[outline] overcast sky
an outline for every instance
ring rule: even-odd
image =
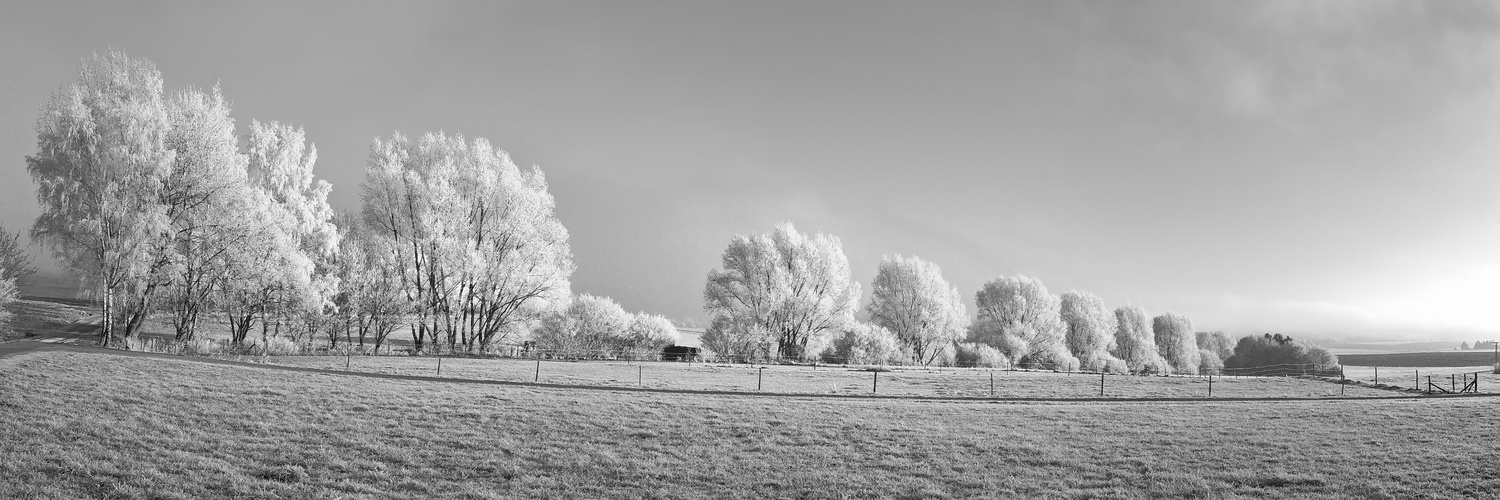
[[[1490,4],[1457,2],[703,2],[166,2],[0,2],[0,224],[25,230],[38,212],[23,156],[34,153],[36,112],[55,88],[73,81],[84,56],[114,47],[156,62],[170,88],[221,84],[243,131],[253,118],[301,124],[319,149],[317,174],[333,183],[335,207],[357,210],[367,148],[375,137],[441,130],[489,139],[523,165],[537,164],[546,172],[576,258],[573,291],[609,295],[629,309],[701,319],[704,279],[733,235],[768,230],[780,220],[841,237],[856,278],[867,286],[882,255],[899,253],[933,260],[968,299],[989,278],[1020,273],[1042,279],[1052,291],[1089,290],[1116,304],[1187,314],[1200,331],[1470,340],[1500,336],[1500,72],[1500,18]]]

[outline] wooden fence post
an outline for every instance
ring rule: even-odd
[[[762,374],[765,367],[759,367],[757,373],[757,390],[758,392],[762,390]]]
[[[540,364],[540,358],[539,353],[536,359],[536,369],[535,373],[534,382],[539,382]]]
[[[441,371],[442,357],[438,355],[437,359],[437,363],[436,374],[439,378],[441,375]]]
[[[878,391],[878,375],[879,371],[872,371],[873,376],[874,374],[872,385],[872,394],[877,393]]]

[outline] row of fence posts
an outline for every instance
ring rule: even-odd
[[[1432,392],[1434,387],[1441,388],[1432,382],[1432,376],[1428,374],[1425,388],[1419,370],[1414,371],[1415,383],[1417,390]],[[1464,378],[1464,391],[1472,387],[1477,393],[1478,374],[1472,380],[1466,372]],[[757,367],[757,375],[756,392],[763,391],[764,370],[768,367]],[[1105,397],[1106,389],[1106,373],[1099,372],[1099,397]],[[879,370],[872,370],[872,378],[871,393],[878,393],[879,381]],[[1340,395],[1345,396],[1345,387],[1349,382],[1341,365],[1340,370]],[[637,365],[637,387],[644,387],[644,365]],[[1213,397],[1214,374],[1207,374],[1207,397]],[[989,374],[989,396],[995,397],[995,374],[992,370]],[[1458,374],[1450,374],[1450,387],[1448,392],[1459,392],[1457,378]],[[540,383],[541,358],[536,358],[533,381]],[[442,356],[436,356],[436,375],[440,377],[442,372]],[[352,367],[352,354],[346,353],[345,371],[350,371]],[[1374,384],[1379,385],[1379,374],[1378,367],[1374,367]]]

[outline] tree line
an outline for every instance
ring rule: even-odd
[[[162,75],[151,61],[114,51],[86,59],[75,82],[58,88],[40,111],[37,152],[25,158],[41,210],[30,233],[99,302],[102,344],[139,336],[147,318],[166,317],[178,340],[193,341],[206,320],[222,318],[233,346],[267,345],[272,338],[286,337],[306,342],[323,335],[332,347],[343,340],[379,349],[393,332],[409,328],[415,349],[483,350],[520,340],[537,328],[560,344],[593,334],[576,317],[610,300],[571,294],[569,279],[574,269],[567,232],[554,213],[554,201],[540,168],[522,169],[484,139],[430,132],[414,139],[399,134],[374,140],[366,165],[359,212],[337,212],[327,204],[332,185],[313,176],[318,152],[299,126],[253,120],[243,135],[237,130],[230,104],[218,88],[165,91]],[[676,330],[660,315],[630,315],[620,334],[611,333],[611,345],[637,347],[675,342]]]
[[[76,81],[58,88],[40,110],[36,153],[25,158],[41,210],[30,233],[99,302],[102,343],[133,339],[152,317],[166,318],[177,340],[194,341],[205,322],[220,319],[235,347],[268,346],[272,339],[382,347],[394,332],[407,329],[415,350],[484,351],[529,340],[536,348],[577,355],[658,352],[680,338],[673,324],[660,315],[627,312],[611,298],[571,293],[572,258],[568,232],[555,215],[555,203],[541,168],[522,169],[485,139],[439,133],[376,138],[369,149],[358,212],[336,212],[327,201],[333,186],[313,175],[318,151],[299,126],[253,120],[242,134],[220,88],[166,91],[161,73],[150,61],[115,51],[85,59]],[[1038,280],[1024,276],[995,278],[976,291],[974,318],[936,265],[916,257],[890,256],[880,263],[867,304],[836,236],[800,233],[788,222],[768,233],[735,236],[707,278],[703,304],[712,319],[701,341],[717,355],[745,359],[837,360],[857,363],[966,364],[1163,373],[1195,373],[1232,363],[1240,346],[1222,332],[1195,332],[1190,319],[1170,312],[1153,317],[1134,305],[1109,309],[1097,295],[1072,290],[1055,296]],[[0,262],[0,300],[15,296],[15,263]]]
[[[848,261],[836,236],[804,233],[785,222],[767,233],[736,236],[723,253],[721,268],[709,272],[704,293],[705,309],[713,318],[702,338],[705,347],[718,356],[752,360],[820,360],[845,363],[986,366],[1117,372],[1193,374],[1268,363],[1338,364],[1336,358],[1321,348],[1276,334],[1277,349],[1267,348],[1258,336],[1235,340],[1223,332],[1196,332],[1189,317],[1169,312],[1152,317],[1136,305],[1109,309],[1098,295],[1076,290],[1053,295],[1040,280],[1025,276],[998,277],[984,284],[974,297],[977,312],[971,321],[959,291],[942,276],[940,266],[917,257],[892,256],[882,259],[872,284],[872,297],[862,306],[868,321],[855,319],[861,308],[861,288],[851,279]]]

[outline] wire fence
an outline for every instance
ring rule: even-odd
[[[580,350],[548,350],[525,344],[506,345],[484,350],[430,348],[419,354],[409,350],[374,350],[372,346],[317,346],[274,343],[233,346],[221,341],[203,340],[188,342],[147,339],[130,346],[136,350],[191,356],[204,356],[295,367],[390,375],[689,391],[712,391],[815,394],[996,398],[1283,398],[1376,397],[1420,393],[1490,392],[1500,387],[1499,376],[1477,372],[1435,372],[1385,370],[1303,364],[1221,369],[1199,374],[1139,374],[1052,370],[1044,366],[1021,364],[1001,367],[842,363],[835,359],[759,359],[706,355],[702,351]],[[1356,368],[1354,376],[1345,376],[1346,368]]]

